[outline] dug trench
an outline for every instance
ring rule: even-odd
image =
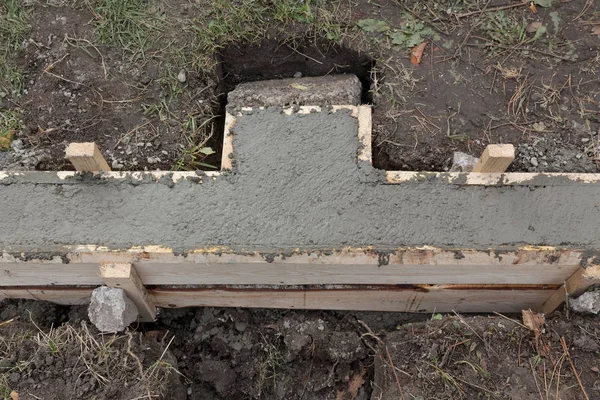
[[[566,312],[555,313],[537,333],[524,325],[520,315],[492,315],[428,314],[207,308],[162,310],[157,322],[133,326],[123,334],[100,334],[87,321],[85,306],[66,307],[38,301],[6,300],[0,304],[0,396],[9,399],[17,392],[20,400],[74,398],[124,400],[139,399],[214,400],[239,399],[302,400],[455,399],[477,398],[535,400],[540,398],[593,399],[600,397],[600,377],[598,360],[600,327],[599,319]]]

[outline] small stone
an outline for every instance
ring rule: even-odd
[[[119,162],[116,158],[115,160],[113,160],[111,165],[112,169],[118,170],[123,168],[124,165],[120,163]]]
[[[145,143],[141,142],[140,142],[136,144],[138,146],[136,147],[141,147],[145,146]]]
[[[530,160],[530,162],[533,167],[537,167],[539,165],[538,161],[536,157],[532,157]]]
[[[583,143],[587,143],[591,140],[588,138],[582,138],[581,141]]]
[[[297,79],[302,78],[303,75],[302,72],[299,71],[297,72],[293,75],[293,78]]]
[[[570,299],[569,304],[572,309],[577,312],[596,314],[600,314],[600,291],[591,291],[583,294],[575,299]]]
[[[178,81],[182,83],[185,83],[187,79],[187,74],[185,70],[186,69],[181,69],[177,77]]]
[[[13,141],[10,146],[15,150],[22,150],[23,148],[23,142],[21,139],[17,139]]]
[[[576,158],[577,159],[581,159],[583,155],[580,153],[575,156]]]
[[[243,346],[244,345],[240,342],[235,342],[230,345],[231,348],[237,351],[238,351],[242,350]]]
[[[235,325],[235,329],[239,332],[244,332],[247,328],[248,324],[244,322],[236,322]]]
[[[12,383],[18,383],[21,377],[19,373],[13,372],[15,373],[11,373],[9,377],[9,381]]]
[[[454,152],[453,159],[453,163],[450,169],[450,172],[470,172],[476,164],[478,162],[478,158],[472,156],[468,154],[460,152]]]
[[[102,332],[116,332],[123,331],[132,323],[137,320],[139,314],[137,308],[133,302],[128,298],[123,289],[103,286],[97,288],[92,292],[91,301],[88,308],[88,316],[91,322]]]

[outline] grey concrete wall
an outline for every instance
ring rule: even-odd
[[[384,173],[358,161],[357,120],[346,111],[287,116],[274,108],[241,116],[234,127],[235,172],[200,184],[188,181],[173,182],[167,178],[157,182],[102,180],[90,178],[43,184],[11,179],[0,179],[0,249],[38,251],[63,245],[94,244],[125,249],[135,245],[164,245],[180,251],[211,245],[228,246],[238,250],[284,250],[298,247],[321,249],[334,247],[375,245],[381,248],[422,245],[483,249],[526,244],[595,249],[600,248],[600,184],[582,184],[551,187],[507,186],[503,187],[463,186],[434,182],[386,184]]]

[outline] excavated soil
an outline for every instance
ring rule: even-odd
[[[21,399],[95,398],[125,399],[154,397],[174,399],[294,399],[369,400],[402,398],[409,399],[585,399],[584,390],[590,400],[600,397],[600,320],[595,316],[568,315],[558,312],[541,327],[539,335],[522,325],[521,316],[483,315],[475,316],[459,315],[243,309],[204,308],[163,310],[156,323],[133,326],[124,335],[101,335],[85,321],[85,307],[63,307],[41,302],[5,300],[0,306],[0,350],[5,350],[8,343],[21,340],[17,350],[0,354],[0,394],[7,397],[10,391],[18,392]],[[149,376],[157,364],[170,366],[160,385],[150,386],[140,377]],[[102,343],[115,343],[101,356],[91,357],[92,340]],[[125,365],[121,373],[100,378],[106,365]],[[86,327],[86,345],[73,334],[68,340],[55,332],[78,332],[83,338],[82,327]],[[48,346],[47,336],[55,339],[55,346]],[[573,373],[576,369],[581,385]]]

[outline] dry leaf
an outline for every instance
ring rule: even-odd
[[[542,22],[538,21],[534,21],[536,22],[532,22],[527,26],[526,31],[529,33],[534,33],[538,31],[543,25]]]
[[[300,90],[308,90],[308,87],[306,86],[295,83],[290,84],[291,87]]]
[[[530,309],[528,310],[522,310],[522,314],[523,324],[534,333],[534,338],[537,347],[537,345],[539,338],[543,331],[543,327],[545,323],[545,318],[543,313],[535,313]]]
[[[592,34],[599,35],[600,35],[600,26],[594,26],[592,29]]]
[[[422,57],[424,51],[428,43],[426,40],[419,45],[414,47],[411,52],[411,63],[416,66],[420,64]]]
[[[364,376],[367,370],[363,369],[357,373],[352,376],[348,383],[348,387],[347,391],[339,391],[336,397],[336,400],[354,400],[357,396],[360,389],[365,382]]]
[[[529,7],[533,14],[537,14],[538,12],[537,8],[534,2],[531,2]]]
[[[19,400],[19,395],[16,391],[12,391],[11,390],[10,395],[11,400]]]

